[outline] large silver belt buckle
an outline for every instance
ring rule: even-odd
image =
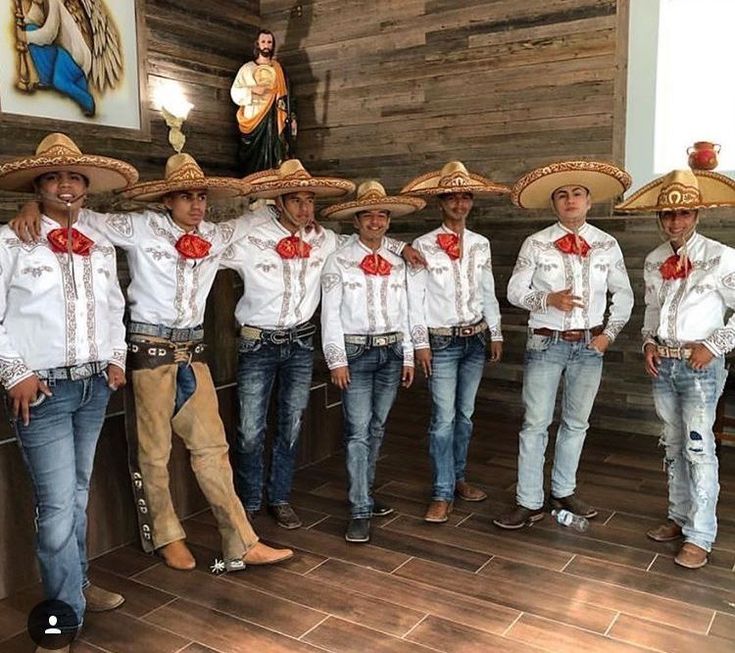
[[[378,337],[373,337],[372,342],[373,346],[378,347],[380,347],[388,345],[388,337],[386,336],[376,336]]]
[[[475,327],[471,326],[460,327],[460,335],[463,336],[470,336],[474,334],[474,328]]]
[[[270,339],[272,343],[280,345],[285,343],[290,340],[289,334],[290,335],[288,331],[273,331],[270,335]]]
[[[90,365],[86,364],[80,366],[69,368],[69,379],[73,381],[87,378],[92,376],[92,369]]]

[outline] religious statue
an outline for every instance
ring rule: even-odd
[[[276,45],[273,33],[267,30],[259,30],[253,50],[254,59],[241,67],[231,88],[231,96],[234,103],[238,105],[237,118],[240,134],[238,153],[240,172],[243,176],[259,171],[278,167],[284,159],[293,158],[297,126],[295,114],[291,105],[288,81],[281,65],[274,58]]]

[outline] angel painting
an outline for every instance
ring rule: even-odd
[[[95,91],[98,97],[108,89],[114,89],[123,75],[123,60],[120,33],[104,0],[15,0],[16,44],[19,58],[16,88],[30,93],[38,89],[54,89],[77,104],[85,116],[94,117],[96,112]]]

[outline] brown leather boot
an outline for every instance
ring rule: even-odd
[[[248,550],[246,554],[242,558],[246,565],[264,565],[275,564],[286,560],[292,558],[294,554],[291,549],[277,549],[267,545],[262,542],[258,542]]]
[[[426,522],[433,523],[444,523],[448,521],[449,514],[451,514],[453,505],[451,501],[437,500],[432,500],[427,509],[424,519]]]
[[[91,584],[82,590],[86,601],[86,610],[89,612],[103,612],[115,609],[124,603],[125,599],[121,594],[109,591],[97,586]]]
[[[690,542],[685,542],[677,555],[674,559],[675,563],[680,566],[691,569],[697,569],[706,565],[708,561],[708,552],[704,549]]]
[[[646,532],[647,537],[658,542],[664,542],[676,540],[682,536],[682,528],[676,522],[669,520],[666,524],[662,524],[654,529],[651,529]]]
[[[174,569],[181,570],[191,570],[195,568],[196,562],[193,556],[187,546],[184,540],[177,540],[161,547],[157,551],[164,561],[166,565]]]
[[[472,502],[478,502],[487,499],[487,493],[469,484],[465,481],[458,481],[455,486],[455,492],[456,496],[465,501]]]

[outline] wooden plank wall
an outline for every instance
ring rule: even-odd
[[[300,13],[291,0],[261,0],[262,21],[281,39],[279,55],[293,81],[300,120],[298,153],[314,172],[338,172],[358,181],[378,176],[389,190],[398,190],[411,176],[437,168],[450,159],[461,159],[472,169],[509,184],[528,169],[553,160],[578,157],[611,160],[622,155],[624,108],[627,6],[625,0],[462,0],[328,0],[300,3]],[[598,428],[654,435],[660,431],[652,408],[649,381],[643,376],[639,340],[643,303],[642,258],[660,242],[653,218],[612,218],[610,205],[593,209],[594,223],[618,237],[624,251],[638,300],[633,318],[607,356],[605,378],[591,423]],[[520,389],[527,314],[510,307],[505,300],[507,282],[523,238],[553,221],[551,213],[532,214],[516,210],[506,201],[476,202],[473,227],[492,239],[495,278],[504,318],[506,341],[505,363],[489,369],[480,396],[504,412],[520,412]],[[427,208],[421,218],[394,222],[393,231],[408,239],[437,225],[435,210]],[[727,242],[735,240],[734,222],[722,217],[706,221],[702,231]]]

